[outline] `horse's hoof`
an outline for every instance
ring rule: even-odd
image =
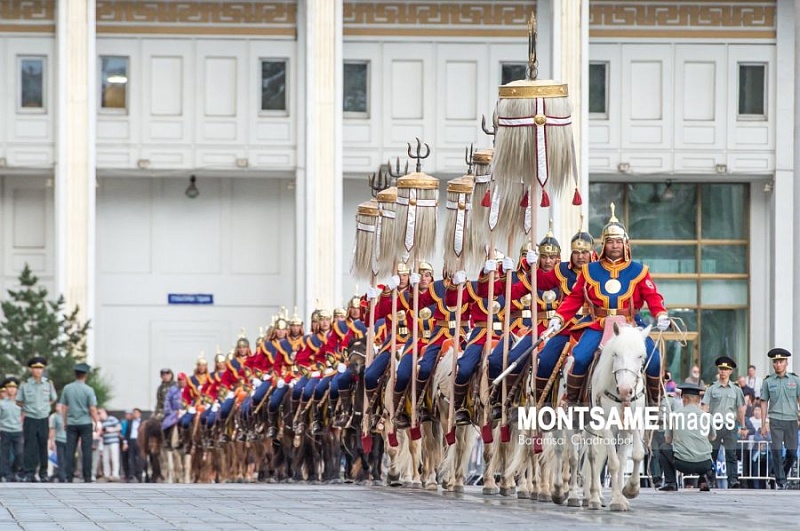
[[[536,500],[539,502],[551,502],[552,500],[551,496],[546,493],[541,492],[536,494]]]
[[[419,481],[411,481],[413,482],[406,483],[404,486],[411,489],[421,489],[423,484]]]
[[[530,492],[526,491],[518,491],[517,494],[517,498],[520,499],[530,499],[531,495]]]
[[[335,478],[328,480],[326,483],[330,485],[334,485],[341,484],[344,482],[339,478]]]
[[[348,478],[344,480],[344,484],[350,484],[354,483],[354,480],[349,478]]]
[[[563,504],[565,500],[565,496],[562,494],[555,494],[550,496],[553,503],[557,505],[561,505]]]
[[[512,496],[514,495],[516,490],[515,487],[504,487],[500,488],[500,495],[505,497]]]
[[[267,477],[264,482],[268,484],[272,484],[276,483],[276,482],[275,478],[271,477]]]
[[[435,492],[438,491],[438,485],[434,482],[429,482],[424,485],[424,490],[431,491]]]
[[[483,487],[482,492],[483,496],[484,495],[490,496],[499,494],[500,490],[496,487]]]
[[[465,489],[463,485],[454,485],[452,488],[452,492],[457,493],[464,493],[465,491]]]
[[[626,504],[619,502],[612,502],[610,505],[610,511],[615,512],[623,512],[628,510],[628,506]]]
[[[570,507],[581,507],[582,503],[580,499],[576,498],[569,498],[567,501],[567,506]]]
[[[600,502],[593,501],[589,501],[588,504],[588,509],[593,510],[600,510],[601,506]]]
[[[639,496],[640,490],[637,484],[632,486],[628,484],[623,488],[622,493],[627,499],[634,499]]]
[[[372,485],[378,487],[378,486],[382,486],[384,485],[383,481],[379,479],[376,479],[372,481]]]
[[[589,505],[589,500],[585,498],[584,498],[581,503],[581,506],[586,507],[590,506]]]

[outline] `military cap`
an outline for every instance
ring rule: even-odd
[[[718,368],[723,369],[730,369],[730,370],[734,369],[738,366],[733,359],[727,356],[722,356],[715,359],[715,364]]]
[[[773,360],[773,361],[778,360],[787,359],[791,357],[791,353],[787,350],[782,348],[773,348],[767,353],[767,357]]]
[[[29,368],[43,368],[47,366],[47,361],[44,357],[40,356],[35,356],[29,360],[27,364]]]
[[[683,395],[696,395],[698,396],[706,390],[703,386],[688,382],[678,385],[678,389],[680,389]]]
[[[91,368],[88,364],[84,363],[78,363],[80,364],[76,364],[74,368],[74,372],[78,373],[82,373],[84,374],[89,372]]]
[[[19,383],[19,379],[15,377],[12,376],[5,379],[0,387],[0,388],[5,389],[11,387],[18,387]]]

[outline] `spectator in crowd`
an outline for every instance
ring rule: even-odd
[[[700,374],[700,368],[696,365],[692,367],[690,374],[684,381],[684,383],[689,383],[700,386],[704,387],[706,386],[705,382],[701,379]]]
[[[767,466],[767,457],[770,439],[769,434],[766,436],[761,435],[762,420],[760,408],[755,408],[751,417],[746,420],[746,426],[748,433],[748,450],[743,457],[743,473],[747,476],[757,476],[766,477],[768,473]],[[745,486],[752,488],[759,489],[767,488],[764,480],[757,479],[750,482]]]
[[[127,432],[128,427],[132,420],[133,410],[126,410],[124,418],[120,422],[121,431],[120,434],[120,459],[122,471],[122,475],[127,481],[131,476],[129,466],[129,451],[127,439],[125,435]]]
[[[16,397],[19,381],[16,377],[9,377],[2,384],[2,388],[6,390],[7,398],[0,400],[0,482],[11,482],[16,481],[21,470],[22,452],[22,430],[21,409],[16,402]]]
[[[753,389],[747,385],[747,381],[745,376],[740,376],[737,380],[737,386],[741,389],[744,394],[749,391],[754,393],[754,389]]]
[[[66,448],[66,443],[67,439],[62,412],[62,408],[60,404],[56,404],[55,412],[50,415],[49,424],[49,448],[51,451],[55,450],[57,458],[57,464],[56,473],[52,480],[62,483],[66,481],[65,470]]]
[[[665,374],[665,391],[668,395],[671,393],[674,395],[676,391],[676,382],[672,378],[671,372],[667,371]]]
[[[712,447],[711,443],[714,439],[716,434],[713,425],[710,421],[710,414],[702,410],[700,406],[700,395],[704,389],[701,385],[685,383],[678,388],[682,391],[683,406],[676,411],[674,415],[683,416],[683,422],[676,422],[666,427],[665,434],[665,443],[660,452],[660,462],[664,472],[665,484],[658,490],[665,491],[677,491],[676,470],[686,474],[698,474],[699,491],[710,491],[708,477],[713,474],[713,462],[711,458]],[[705,432],[697,426],[709,426],[709,431]]]
[[[791,352],[781,348],[772,348],[767,355],[772,361],[774,373],[766,377],[762,383],[761,396],[761,414],[764,419],[761,428],[761,433],[765,438],[768,432],[771,438],[771,454],[777,489],[788,490],[786,479],[787,472],[793,467],[798,447],[798,432],[797,425],[798,405],[800,401],[800,377],[787,371],[788,360],[791,356]],[[784,463],[783,452],[784,446],[786,450],[786,459]]]
[[[67,439],[65,463],[65,471],[66,481],[72,483],[74,475],[75,455],[79,438],[81,443],[82,469],[82,478],[85,483],[92,482],[92,456],[93,422],[97,423],[97,401],[95,392],[86,382],[90,368],[86,363],[79,363],[74,367],[75,381],[66,385],[62,392],[60,403],[62,407],[62,413],[67,434]]]
[[[746,386],[754,390],[755,396],[756,398],[760,398],[760,392],[763,381],[761,378],[756,375],[756,369],[754,365],[749,365],[745,382]]]
[[[743,390],[743,394],[745,401],[746,410],[745,411],[745,417],[748,418],[753,416],[753,410],[760,407],[759,401],[755,397],[754,390],[747,388]]]
[[[47,364],[47,360],[40,356],[35,356],[27,362],[31,375],[27,381],[21,384],[16,396],[17,403],[21,406],[23,415],[23,433],[24,473],[23,482],[36,482],[38,468],[38,481],[48,482],[48,440],[49,430],[48,419],[57,396],[53,383],[42,375]]]
[[[141,409],[134,408],[132,414],[131,419],[126,426],[126,430],[123,435],[127,443],[128,455],[128,471],[129,475],[126,479],[130,482],[134,481],[138,482],[142,482],[142,474],[143,470],[138,442],[138,433],[141,422]]]
[[[119,473],[120,443],[121,426],[119,419],[107,413],[105,409],[102,408],[98,411],[100,420],[102,424],[103,452],[103,466],[104,476],[110,481],[120,481]]]
[[[92,424],[92,475],[91,477],[93,482],[97,480],[97,478],[100,474],[100,469],[102,462],[102,457],[104,449],[102,434],[102,424],[98,416],[97,420],[94,420]]]

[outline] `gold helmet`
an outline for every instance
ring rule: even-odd
[[[346,317],[347,313],[343,308],[336,308],[333,310],[333,314],[334,318],[339,318],[339,317],[343,318]]]
[[[282,317],[280,317],[275,321],[274,330],[287,330],[289,325],[288,321]]]
[[[353,308],[361,309],[361,301],[360,297],[357,296],[353,296],[350,300],[348,304],[348,309]]]
[[[219,353],[215,355],[215,364],[217,364],[222,363],[226,361],[226,357],[223,353]]]
[[[322,319],[326,319],[330,320],[332,317],[332,315],[330,311],[326,309],[317,309],[316,312],[320,320]]]
[[[396,270],[396,274],[399,275],[406,275],[410,274],[410,271],[409,266],[402,262],[397,264]]]
[[[553,220],[550,218],[548,231],[543,239],[538,243],[539,256],[556,256],[560,257],[561,252],[560,245],[553,233]]]
[[[202,350],[196,362],[197,366],[207,366],[207,361],[204,356],[204,352]]]
[[[579,251],[581,252],[586,251],[591,252],[594,248],[594,240],[592,236],[587,232],[581,230],[574,235],[571,240],[571,251]]]
[[[430,272],[432,276],[433,274],[433,268],[429,263],[425,262],[420,262],[418,267],[420,274],[426,271]]]
[[[244,328],[242,328],[240,332],[240,334],[236,344],[236,348],[243,347],[249,347],[250,345],[248,338],[246,337],[246,333]]]
[[[603,258],[605,251],[605,246],[608,240],[613,239],[621,239],[623,242],[625,250],[625,261],[630,260],[630,254],[629,237],[624,226],[615,215],[615,203],[610,203],[611,215],[607,224],[603,227],[601,239],[601,250],[598,258]]]
[[[298,315],[297,311],[297,307],[295,305],[294,312],[294,313],[292,317],[289,321],[289,325],[292,326],[302,326],[303,322]],[[312,315],[312,321],[313,319],[313,313]]]

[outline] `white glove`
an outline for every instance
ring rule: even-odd
[[[196,414],[196,408],[193,406],[189,408],[188,411],[189,414]]]
[[[387,280],[386,284],[389,289],[389,290],[393,290],[397,289],[400,283],[400,279],[398,275],[394,275]]]
[[[454,273],[453,278],[452,280],[455,285],[460,285],[466,282],[467,276],[465,271],[461,270]]]
[[[217,402],[215,402],[212,406],[211,411],[214,412],[218,411],[220,407],[220,404]]]
[[[418,284],[421,280],[421,276],[417,273],[411,273],[409,276],[409,281],[412,286]]]
[[[277,383],[277,387],[278,389],[282,389],[286,384],[284,380],[283,379],[279,379]]]
[[[345,364],[341,363],[339,363],[337,369],[339,373],[344,373],[347,371],[347,367]]]
[[[253,387],[258,387],[261,383],[261,381],[257,378],[253,377],[251,381]]]
[[[319,370],[312,372],[311,375],[312,378],[318,378],[320,375],[321,374]]]
[[[549,335],[558,331],[561,327],[561,321],[558,317],[554,317],[550,319],[548,324],[548,328],[545,332],[545,334]]]
[[[670,326],[670,322],[669,318],[667,314],[662,314],[658,316],[656,327],[660,331],[667,331]]]
[[[227,395],[226,396],[226,400],[231,399],[235,398],[233,397],[235,396],[233,391],[229,391]]]
[[[538,259],[538,253],[536,249],[529,249],[526,254],[526,260],[530,266],[531,265],[536,264]]]
[[[497,260],[492,259],[488,259],[485,263],[484,268],[484,273],[488,274],[492,271],[496,270],[497,264]]]
[[[508,271],[513,271],[514,269],[514,259],[508,256],[506,256],[502,261],[503,270],[507,272]]]
[[[367,299],[370,300],[377,299],[380,294],[379,290],[378,289],[371,286],[369,286],[366,291]]]
[[[263,374],[261,379],[263,382],[267,382],[271,380],[272,376],[271,374],[265,374],[267,373]]]

